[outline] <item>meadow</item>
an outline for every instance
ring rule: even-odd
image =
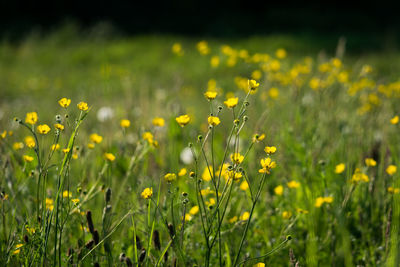
[[[400,218],[399,139],[400,55],[395,52],[347,52],[345,41],[316,42],[312,39],[283,35],[234,39],[201,39],[167,35],[155,35],[109,38],[95,31],[83,36],[68,27],[45,36],[34,34],[16,43],[4,41],[0,44],[0,219],[0,266],[342,266],[400,266],[399,236]]]

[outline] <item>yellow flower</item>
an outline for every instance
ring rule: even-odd
[[[141,194],[141,197],[145,199],[150,199],[152,197],[153,193],[153,189],[151,188],[145,188]]]
[[[260,160],[260,163],[262,167],[263,168],[259,170],[259,173],[265,173],[270,174],[270,170],[276,167],[276,162],[271,160],[272,159],[268,157]]]
[[[211,175],[213,173],[213,169],[210,165],[210,167],[205,167],[205,168],[202,174],[202,180],[206,181],[210,181],[211,179]],[[211,171],[211,174],[210,173]]]
[[[77,159],[78,158],[78,154],[77,153],[73,153],[72,155],[72,159]]]
[[[229,98],[225,101],[224,102],[225,105],[229,108],[234,108],[238,103],[238,97],[232,97],[230,98]]]
[[[182,47],[180,43],[174,43],[171,49],[173,53],[179,56],[182,56],[184,53]]]
[[[130,121],[127,119],[122,119],[120,122],[120,126],[123,128],[127,128],[130,127]]]
[[[24,141],[27,147],[32,148],[34,148],[36,145],[35,139],[32,137],[30,136],[26,136],[28,137],[25,137]]]
[[[277,58],[282,59],[284,59],[287,55],[287,53],[285,49],[279,48],[281,49],[276,50],[276,54],[275,52]]]
[[[46,209],[50,210],[51,211],[52,211],[54,207],[53,203],[53,199],[48,198],[47,197],[45,201],[46,207]]]
[[[240,220],[244,221],[249,219],[250,215],[250,213],[246,211],[245,213],[244,211],[240,217]]]
[[[51,150],[54,151],[59,149],[60,147],[60,145],[58,144],[54,144],[51,146]]]
[[[300,183],[296,181],[293,180],[287,183],[288,188],[296,188],[300,187]]]
[[[376,164],[377,164],[375,160],[371,158],[366,158],[365,160],[365,164],[370,167],[376,166]]]
[[[98,144],[102,142],[103,139],[104,138],[96,133],[94,133],[90,135],[90,139],[93,143]]]
[[[57,123],[58,124],[54,124],[54,127],[59,130],[61,131],[64,130],[64,125]]]
[[[189,211],[190,214],[192,215],[196,215],[199,211],[199,206],[193,206]]]
[[[15,150],[19,150],[23,148],[24,146],[25,145],[21,142],[16,142],[14,143],[13,144],[13,149]]]
[[[390,118],[390,123],[394,125],[399,123],[399,116],[397,115],[395,116],[391,119]]]
[[[79,102],[77,105],[78,109],[83,111],[87,111],[88,109],[88,104],[85,102]]]
[[[206,55],[210,53],[210,48],[208,47],[208,43],[205,41],[199,41],[201,42],[197,43],[197,50],[199,51],[201,55]]]
[[[254,264],[253,267],[265,267],[265,264],[261,262]]]
[[[310,88],[314,90],[318,90],[321,86],[321,80],[315,77],[314,77],[310,80],[309,84]]]
[[[332,203],[333,201],[333,197],[325,197],[323,198],[325,203]]]
[[[64,191],[63,192],[63,198],[71,198],[72,197],[72,193],[67,190],[66,190]]]
[[[303,214],[307,214],[310,213],[306,210],[299,208],[298,208],[295,210],[299,213]]]
[[[275,146],[271,146],[271,147],[266,146],[264,150],[267,154],[274,154],[276,151],[277,150]]]
[[[186,168],[182,168],[178,173],[179,178],[180,177],[183,176],[187,174],[187,169]]]
[[[389,165],[386,170],[386,172],[390,175],[392,175],[396,173],[397,171],[397,167],[394,165]]]
[[[250,90],[256,90],[259,86],[259,82],[258,84],[256,80],[248,80],[248,85]]]
[[[38,120],[38,116],[36,112],[30,112],[26,114],[25,122],[32,125],[36,124],[36,123]]]
[[[7,135],[7,131],[5,129],[0,135],[0,136],[3,140],[6,136]]]
[[[282,214],[282,218],[285,219],[290,219],[292,215],[292,212],[288,211],[283,211]]]
[[[239,219],[237,218],[239,217],[236,216],[232,217],[230,220],[229,218],[229,223],[234,223]]]
[[[341,164],[336,165],[335,169],[335,173],[338,174],[342,173],[345,169],[345,164],[343,163],[339,163]]]
[[[26,162],[31,162],[35,159],[34,158],[28,155],[24,155],[23,158]]]
[[[176,119],[177,123],[182,127],[183,127],[189,123],[191,118],[190,119],[189,115],[185,114],[186,115],[182,115],[178,117],[176,117]]]
[[[191,215],[187,213],[185,215],[185,221],[189,221],[192,220],[192,215]]]
[[[241,177],[242,179],[242,173],[240,172],[236,172],[238,171],[230,170],[232,171],[228,171],[227,170],[226,175],[228,178],[228,179],[239,180]]]
[[[262,72],[260,70],[256,70],[252,72],[251,76],[254,80],[258,80],[262,78]]]
[[[387,187],[389,188],[387,190],[389,193],[396,194],[400,193],[400,188]]]
[[[61,150],[63,151],[62,152],[66,154],[69,153],[70,149],[69,148],[65,148]]]
[[[96,145],[92,143],[88,143],[87,146],[89,149],[93,149],[95,146]]]
[[[208,91],[204,93],[204,95],[208,100],[212,100],[216,98],[217,94],[217,92],[212,91]]]
[[[71,101],[71,99],[63,98],[58,101],[58,102],[61,107],[66,108],[70,105]]]
[[[20,248],[23,247],[23,244],[17,244],[14,251],[13,252],[14,256],[15,255],[20,253]]]
[[[78,198],[71,199],[71,203],[72,201],[75,205],[76,204],[80,202],[79,198]]]
[[[176,174],[174,173],[166,173],[168,174],[164,175],[165,182],[166,180],[169,184],[170,183],[175,180],[176,180]]]
[[[111,153],[104,153],[104,155],[105,159],[111,162],[115,160],[115,156]]]
[[[240,184],[239,188],[244,191],[246,191],[249,187],[248,183],[246,182],[248,181],[244,181]]]
[[[321,207],[324,203],[324,198],[323,197],[319,197],[316,199],[315,206],[316,207]]]
[[[153,138],[154,138],[152,133],[148,132],[144,132],[142,135],[142,138],[148,142],[150,144],[151,144],[155,141],[154,140]]]
[[[277,88],[273,87],[268,91],[268,95],[269,95],[271,99],[277,99],[279,96],[279,90]]]
[[[357,168],[354,173],[351,180],[352,182],[356,183],[360,181],[367,182],[369,182],[369,177],[365,174],[360,172],[362,171],[358,168]]]
[[[155,117],[152,121],[152,124],[155,126],[163,127],[165,123],[164,119],[159,117]]]
[[[41,134],[46,134],[51,130],[49,126],[46,124],[42,124],[44,125],[40,125],[37,127],[37,131]]]
[[[220,60],[219,56],[213,56],[210,61],[211,66],[214,68],[218,67],[218,66],[220,62]]]
[[[260,134],[262,135],[258,134],[254,134],[253,137],[252,141],[255,142],[259,142],[265,139],[265,134]]]
[[[243,162],[244,158],[244,156],[239,153],[234,153],[230,155],[231,161],[236,164],[241,164],[239,163]]]
[[[208,124],[214,126],[218,126],[216,125],[220,124],[220,119],[217,117],[213,116],[209,116],[208,119]]]
[[[283,192],[284,189],[282,185],[279,185],[275,187],[274,190],[275,194],[280,196],[281,194],[282,196]]]

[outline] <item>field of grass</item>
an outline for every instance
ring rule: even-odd
[[[399,236],[400,216],[399,142],[400,54],[376,51],[348,54],[344,43],[316,41],[312,38],[286,35],[240,39],[200,39],[161,35],[109,38],[93,33],[83,36],[68,27],[44,37],[33,34],[17,44],[4,41],[0,44],[0,266],[254,266],[350,266],[400,266]]]

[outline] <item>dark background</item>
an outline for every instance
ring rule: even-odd
[[[108,22],[120,34],[126,35],[156,33],[168,33],[191,36],[232,37],[242,37],[259,34],[284,33],[296,34],[301,33],[324,36],[347,35],[351,38],[356,38],[360,41],[371,42],[376,38],[385,39],[397,44],[400,31],[400,20],[399,10],[393,1],[384,1],[265,1],[261,2],[248,0],[218,1],[205,0],[201,1],[179,0],[158,2],[154,1],[75,1],[71,0],[51,1],[44,1],[0,0],[0,37],[10,39],[16,39],[20,38],[33,30],[39,30],[44,33],[55,30],[59,26],[68,22],[73,22],[83,29],[91,27],[100,22]]]

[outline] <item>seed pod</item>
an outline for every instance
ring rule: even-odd
[[[94,244],[94,240],[89,240],[91,241],[88,241],[85,245],[86,248],[90,250],[93,246]]]
[[[173,226],[170,222],[168,225],[168,227],[169,233],[171,237],[175,235],[175,231]]]
[[[157,250],[160,250],[161,249],[161,245],[159,231],[157,230],[156,229],[153,233],[153,239],[154,245]]]
[[[93,239],[96,245],[99,243],[99,234],[97,230],[95,229],[93,233],[92,234]]]
[[[107,188],[105,195],[105,202],[108,204],[111,200],[111,195],[112,193],[111,188]]]
[[[143,248],[140,253],[139,258],[139,263],[142,263],[144,260],[146,256],[146,252],[145,248]]]
[[[138,250],[141,250],[142,246],[140,238],[136,235],[136,246]]]
[[[164,255],[164,262],[167,263],[168,259],[168,251],[166,251]]]
[[[125,261],[128,267],[132,267],[133,265],[133,264],[130,258],[128,256],[127,258],[126,256]]]
[[[88,210],[86,214],[86,215],[88,226],[90,233],[94,234],[93,233],[94,231],[94,227],[92,219],[92,214],[90,210]]]

